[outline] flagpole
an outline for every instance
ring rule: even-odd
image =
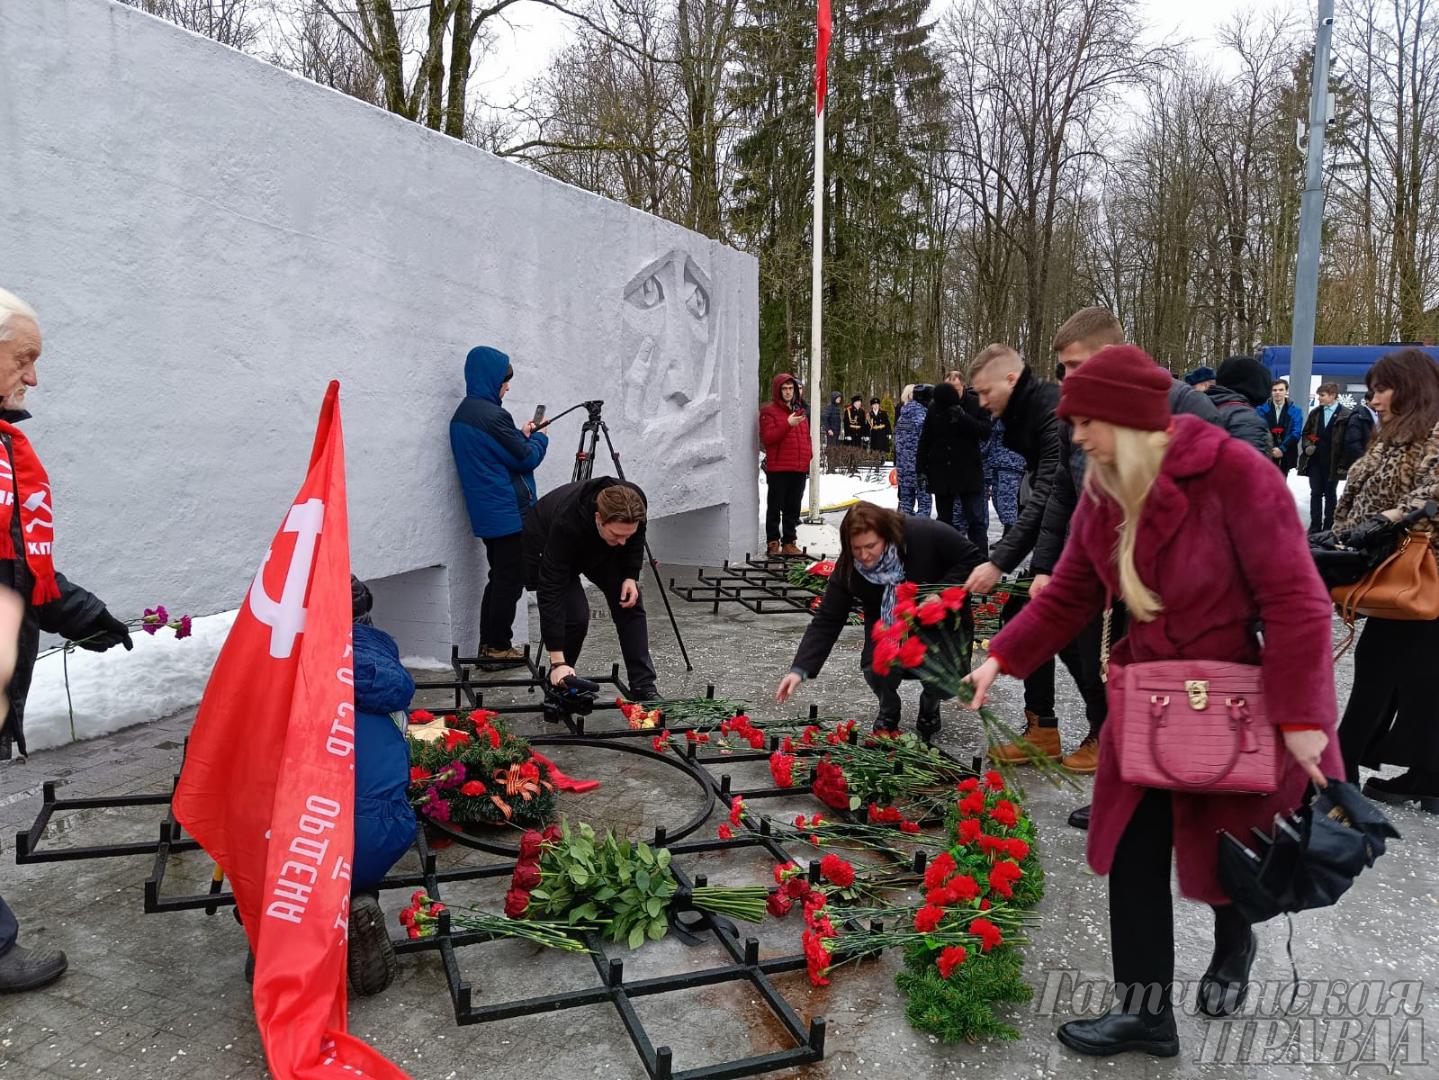
[[[814,155],[815,161],[813,204],[811,330],[810,383],[811,413],[821,400],[822,282],[823,193],[824,189],[824,113],[822,100],[816,110]],[[818,416],[811,416],[810,504],[808,520],[813,523],[820,523],[820,446],[823,412]],[[823,399],[827,408],[829,398],[826,394]]]

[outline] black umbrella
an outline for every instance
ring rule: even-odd
[[[1276,815],[1273,830],[1267,834],[1255,828],[1247,842],[1226,831],[1220,832],[1218,868],[1221,884],[1243,917],[1252,923],[1263,922],[1277,915],[1333,905],[1360,873],[1386,851],[1386,841],[1400,836],[1380,811],[1351,784],[1330,778],[1327,785],[1305,806],[1291,815]]]

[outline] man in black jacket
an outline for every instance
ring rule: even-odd
[[[67,580],[49,564],[50,541],[35,541],[37,535],[52,535],[54,528],[47,481],[30,444],[14,425],[31,415],[24,409],[27,388],[37,385],[36,366],[43,347],[37,313],[14,295],[0,288],[0,435],[0,501],[9,520],[8,531],[14,555],[0,561],[0,586],[17,592],[23,604],[12,674],[5,672],[7,706],[0,732],[0,761],[12,757],[12,743],[23,757],[26,751],[23,728],[24,709],[38,652],[40,631],[56,633],[92,651],[104,651],[118,644],[132,648],[128,627],[113,616],[98,598]],[[0,897],[0,993],[34,989],[52,982],[67,969],[65,953],[54,949],[30,950],[16,944],[18,921]],[[36,600],[45,593],[55,598]]]
[[[898,731],[901,707],[899,689],[903,676],[898,670],[882,676],[873,669],[875,642],[871,631],[882,618],[887,598],[891,609],[896,601],[893,591],[906,582],[915,585],[957,583],[981,561],[981,555],[960,532],[939,521],[905,515],[861,501],[848,511],[840,525],[840,553],[820,604],[799,645],[790,670],[780,682],[775,699],[782,704],[807,680],[816,678],[847,622],[857,598],[864,611],[864,642],[860,660],[865,679],[880,703],[873,730]],[[933,741],[940,728],[940,695],[926,686],[921,693],[917,732],[926,742]]]
[[[955,371],[945,381],[934,388],[933,401],[925,417],[916,451],[916,472],[935,496],[938,519],[963,531],[984,557],[988,555],[987,522],[984,493],[983,442],[989,437],[993,424],[992,418],[980,407],[978,394],[967,390]]]
[[[525,520],[523,532],[526,587],[536,591],[542,639],[551,663],[550,682],[558,687],[573,671],[587,635],[590,613],[581,574],[597,586],[606,599],[619,638],[631,698],[640,702],[659,699],[656,676],[649,649],[647,623],[638,583],[643,564],[647,507],[644,493],[635,485],[608,476],[562,486],[540,498]]]
[[[1308,477],[1311,493],[1309,530],[1311,534],[1332,529],[1337,499],[1337,484],[1346,476],[1348,468],[1364,453],[1361,440],[1364,436],[1362,425],[1351,431],[1349,425],[1354,412],[1339,402],[1340,385],[1327,381],[1317,389],[1317,405],[1309,414],[1301,435],[1298,471]]]

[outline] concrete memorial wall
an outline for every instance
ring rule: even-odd
[[[58,567],[130,618],[157,601],[198,615],[237,606],[302,477],[325,384],[341,380],[354,571],[376,584],[377,612],[409,654],[447,655],[450,641],[474,645],[484,566],[482,546],[470,533],[449,448],[448,421],[464,390],[463,359],[470,346],[488,343],[511,354],[516,373],[506,404],[520,423],[543,401],[552,417],[573,403],[599,398],[626,473],[649,493],[654,553],[665,561],[714,562],[756,546],[757,261],[663,220],[550,179],[107,0],[0,0],[0,283],[38,307],[47,340],[26,431],[38,445],[55,487]],[[538,481],[542,491],[570,481],[584,411],[557,422]],[[603,443],[595,474],[613,473]]]

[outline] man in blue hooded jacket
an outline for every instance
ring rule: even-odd
[[[480,613],[480,659],[517,664],[524,654],[511,643],[515,613],[523,592],[523,550],[521,536],[524,518],[538,498],[533,473],[544,458],[548,444],[547,435],[535,431],[532,421],[517,429],[511,414],[501,406],[514,372],[507,355],[491,347],[481,346],[469,350],[465,366],[467,396],[459,403],[450,425],[451,444],[473,531],[485,544],[489,572]]]

